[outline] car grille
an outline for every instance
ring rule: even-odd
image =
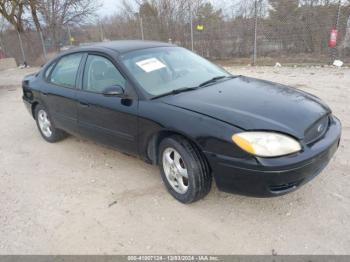
[[[329,126],[329,116],[327,115],[322,118],[315,123],[305,131],[304,138],[305,143],[310,144],[308,143],[312,143],[320,139],[326,132]]]

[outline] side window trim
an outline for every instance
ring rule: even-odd
[[[57,61],[57,59],[56,59],[49,64],[49,65],[44,68],[44,72],[43,74],[44,78],[48,83],[52,72],[56,65]],[[50,71],[48,75],[46,75],[48,71]]]
[[[81,60],[77,74],[76,85],[76,89],[82,91],[84,90],[83,85],[83,80],[85,68],[87,60],[88,54],[88,52],[83,52],[83,56]]]
[[[83,60],[84,60],[86,53],[81,51],[79,52],[74,52],[63,55],[59,57],[52,62],[52,65],[54,62],[54,65],[50,72],[49,76],[45,80],[49,83],[58,87],[66,88],[71,89],[78,89],[77,82],[79,74],[79,70],[81,66]],[[51,76],[55,69],[61,59],[70,55],[74,55],[76,54],[82,54],[82,57],[80,61],[75,79],[75,86],[73,87],[71,87],[63,85],[59,85],[51,81]]]

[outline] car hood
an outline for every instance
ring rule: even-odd
[[[246,77],[240,76],[230,80],[225,81],[193,91],[182,93],[161,98],[164,103],[192,111],[209,116],[246,130],[265,130],[283,132],[303,140],[306,130],[313,124],[320,119],[331,112],[328,106],[323,103],[320,99],[312,95],[294,88],[272,82]]]

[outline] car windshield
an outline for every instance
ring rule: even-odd
[[[220,79],[231,76],[228,72],[205,59],[183,48],[177,47],[164,47],[160,48],[153,48],[140,50],[128,53],[122,56],[122,60],[124,64],[140,85],[150,96],[160,96],[170,92],[187,88],[196,87],[204,83],[209,80],[213,80]]]

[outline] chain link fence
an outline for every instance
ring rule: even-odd
[[[290,12],[285,14],[273,13],[272,17],[264,18],[258,17],[257,34],[257,55],[258,53],[257,63],[269,62],[270,58],[278,59],[288,63],[326,63],[338,58],[348,63],[350,62],[350,11],[349,6],[340,6],[335,4],[327,6],[310,6],[293,8],[292,5]],[[337,45],[333,48],[329,47],[330,34],[332,29],[337,29]]]
[[[339,59],[346,63],[350,63],[350,1],[339,5],[337,1],[325,1],[311,1],[283,0],[283,6],[274,3],[279,1],[251,0],[244,11],[230,13],[226,10],[216,10],[204,5],[204,10],[197,10],[183,9],[187,12],[172,19],[165,17],[141,14],[117,15],[90,25],[79,26],[71,25],[62,27],[59,31],[54,33],[48,28],[43,30],[42,34],[43,42],[38,32],[29,30],[20,34],[11,29],[0,31],[0,44],[2,53],[7,57],[14,57],[18,64],[23,64],[25,60],[29,65],[40,65],[60,50],[68,48],[72,45],[82,45],[94,42],[127,39],[139,39],[171,42],[189,49],[193,49],[196,53],[213,60],[227,60],[231,63],[242,64],[274,65],[278,62],[282,64],[327,64]],[[337,30],[337,45],[333,48],[329,47],[330,34],[333,28]],[[22,39],[23,53],[20,44],[20,37]]]

